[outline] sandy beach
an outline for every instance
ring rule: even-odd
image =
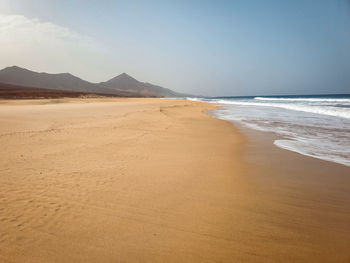
[[[195,101],[155,99],[69,99],[0,101],[0,262],[229,262],[350,262],[350,167],[314,159],[273,147],[271,136],[235,127],[231,123],[213,118],[203,111],[216,109],[213,105]]]

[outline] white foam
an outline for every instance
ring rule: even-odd
[[[230,98],[226,99],[219,99],[205,100],[212,103],[216,103],[222,106],[220,110],[213,112],[214,116],[223,120],[238,121],[245,126],[257,130],[268,132],[272,132],[283,138],[275,141],[274,144],[278,147],[312,157],[345,165],[350,166],[350,109],[345,102],[341,104],[339,101],[335,103],[331,102],[323,103],[318,102],[286,101],[268,101],[256,100],[252,98]]]
[[[310,151],[310,149],[309,145],[304,145],[294,140],[275,140],[274,143],[277,146],[283,149],[289,150],[295,152],[308,156],[319,159],[338,163],[348,166],[350,166],[350,160],[347,158],[336,154],[332,154],[332,152],[331,151],[327,152],[322,152],[322,154],[316,151],[314,152]]]
[[[186,96],[186,100],[193,101],[201,101],[199,98],[187,97]]]
[[[255,100],[268,101],[289,101],[294,102],[292,101],[309,102],[333,102],[338,103],[336,102],[343,103],[350,103],[350,99],[331,98],[286,98],[268,97],[254,97]]]
[[[315,114],[319,114],[338,117],[349,119],[350,119],[350,108],[345,108],[329,106],[320,106],[314,105],[298,104],[276,103],[267,103],[253,102],[245,101],[225,100],[215,100],[214,103],[225,104],[239,105],[246,106],[253,106],[270,107],[281,108],[289,110],[299,111],[311,113]]]

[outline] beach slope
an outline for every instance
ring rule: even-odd
[[[27,101],[0,101],[0,262],[348,262],[350,258],[349,246],[350,234],[348,201],[338,199],[350,197],[345,190],[345,175],[335,182],[341,195],[325,193],[324,184],[318,184],[322,189],[318,193],[314,184],[311,188],[314,192],[306,194],[307,190],[301,182],[300,175],[294,180],[292,175],[278,173],[278,167],[265,167],[256,160],[256,165],[245,157],[249,150],[249,142],[230,123],[213,118],[203,112],[215,107],[205,103],[180,100],[150,99],[71,99]],[[339,174],[345,174],[348,168],[339,168]],[[292,167],[301,160],[293,159]]]

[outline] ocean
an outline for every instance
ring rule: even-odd
[[[204,101],[220,105],[220,109],[212,113],[216,118],[234,122],[238,122],[247,127],[257,130],[274,133],[279,137],[273,142],[278,147],[312,157],[345,165],[350,167],[350,95],[315,95],[301,96],[296,95],[292,96],[269,96],[247,97],[227,97],[205,98],[188,98],[186,99]]]

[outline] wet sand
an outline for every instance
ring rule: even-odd
[[[350,168],[306,157],[273,147],[270,136],[237,129],[230,123],[212,118],[202,111],[215,108],[205,103],[177,100],[147,99],[60,99],[31,101],[0,101],[0,262],[350,262],[350,256]]]

